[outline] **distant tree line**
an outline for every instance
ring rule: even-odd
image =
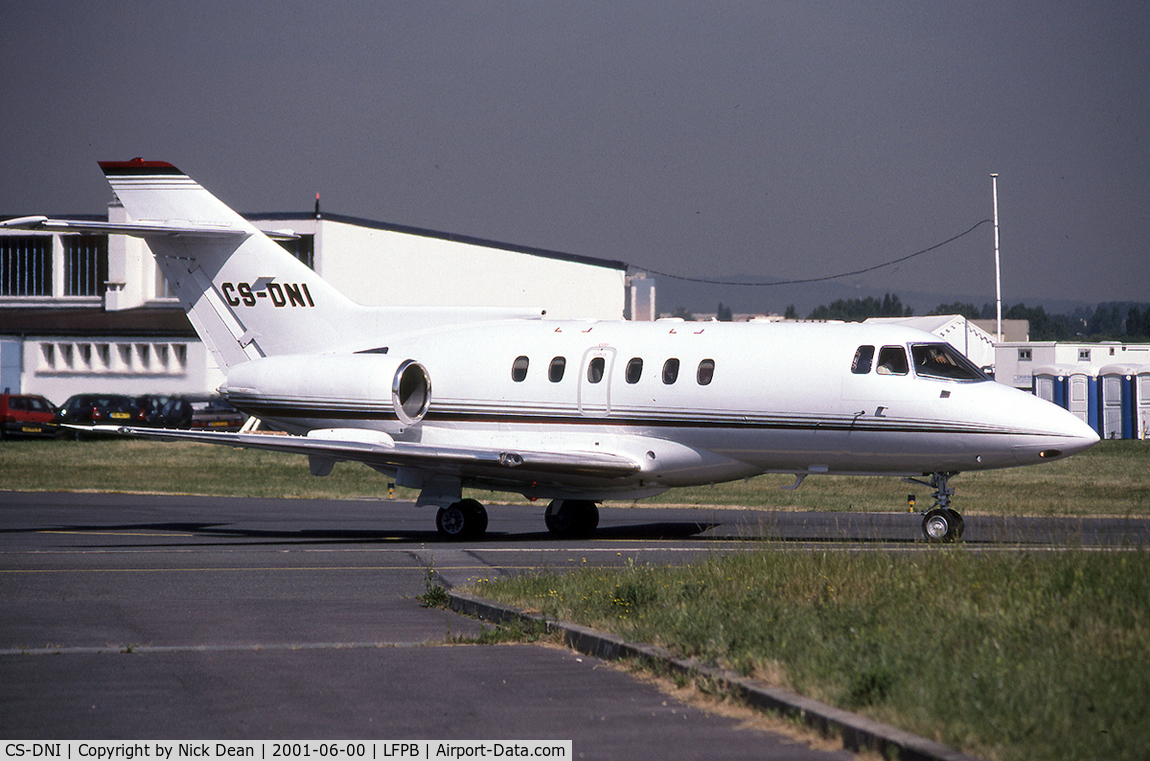
[[[1003,307],[1003,319],[1024,319],[1029,321],[1031,340],[1039,341],[1060,340],[1117,340],[1136,341],[1150,339],[1150,306],[1129,302],[1106,302],[1097,305],[1092,311],[1087,307],[1079,308],[1068,314],[1050,314],[1041,306],[1029,307],[1021,303]],[[929,314],[960,314],[971,319],[996,319],[995,306],[985,303],[981,308],[969,303],[956,302],[939,306]]]
[[[816,307],[807,318],[813,320],[831,320],[860,321],[873,317],[906,317],[913,316],[913,309],[903,306],[898,296],[887,293],[881,300],[874,297],[835,300],[832,304]]]
[[[1003,319],[1029,320],[1029,339],[1036,341],[1067,340],[1101,340],[1150,341],[1150,305],[1130,302],[1104,302],[1094,308],[1082,307],[1068,314],[1050,314],[1041,306],[1029,307],[1022,303],[1003,307]],[[869,297],[836,300],[830,304],[816,307],[806,319],[825,320],[862,321],[872,317],[913,317],[913,308],[903,305],[898,295],[887,293],[883,298]],[[927,315],[961,315],[971,319],[996,319],[995,306],[987,303],[980,306],[965,302],[942,303]],[[720,302],[717,311],[717,320],[728,321],[734,319],[731,307]],[[695,319],[690,310],[680,306],[673,312],[673,316],[689,320]],[[794,304],[787,306],[784,317],[791,320],[799,318]]]
[[[1088,307],[1080,308],[1069,314],[1050,314],[1041,306],[1029,307],[1022,303],[1003,307],[1003,319],[1029,320],[1031,340],[1039,341],[1060,340],[1118,340],[1137,341],[1150,339],[1150,305],[1127,302],[1105,302],[1097,305],[1092,312]],[[838,300],[826,306],[819,306],[810,313],[808,319],[838,319],[850,321],[859,321],[874,317],[890,317],[913,316],[913,309],[903,306],[897,295],[887,294],[881,300],[874,297]],[[955,302],[940,305],[927,314],[932,315],[958,314],[971,319],[995,319],[995,306],[988,303],[979,307],[971,303]]]

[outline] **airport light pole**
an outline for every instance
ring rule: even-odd
[[[997,184],[998,173],[991,173],[993,202],[994,243],[995,259],[996,293],[997,337],[997,342],[1001,344],[1003,340],[1002,329],[1001,273],[1000,266],[999,233],[998,205]]]

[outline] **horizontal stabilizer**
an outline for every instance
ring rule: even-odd
[[[0,229],[18,229],[66,234],[117,234],[143,238],[172,237],[211,238],[246,236],[250,231],[224,224],[218,225],[180,221],[119,223],[98,221],[53,219],[38,215],[0,221]],[[284,231],[265,232],[270,238],[283,240],[299,238],[296,234]]]

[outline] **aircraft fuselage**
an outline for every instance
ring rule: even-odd
[[[506,467],[464,477],[471,484],[513,490],[537,497],[598,499],[657,493],[671,487],[739,479],[767,472],[912,475],[1000,468],[1051,460],[1079,451],[1098,440],[1091,430],[1064,410],[981,376],[943,377],[915,365],[915,348],[944,346],[934,335],[898,326],[836,323],[596,322],[521,320],[458,327],[398,336],[353,354],[276,358],[271,387],[239,382],[251,368],[236,367],[225,390],[233,404],[278,428],[301,434],[319,428],[365,428],[424,445],[613,453],[631,459],[637,471],[622,478],[546,473],[526,482],[521,470],[508,485]],[[426,370],[430,390],[425,413],[416,426],[399,418],[385,400],[398,362],[415,359]],[[881,373],[877,361],[884,351],[902,354],[904,366]],[[866,373],[852,363],[866,346],[872,354]],[[321,387],[332,378],[344,379],[339,389]]]

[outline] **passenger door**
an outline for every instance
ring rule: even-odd
[[[581,363],[578,384],[578,406],[580,414],[590,417],[606,417],[610,412],[610,390],[616,351],[613,347],[600,346],[586,350]]]

